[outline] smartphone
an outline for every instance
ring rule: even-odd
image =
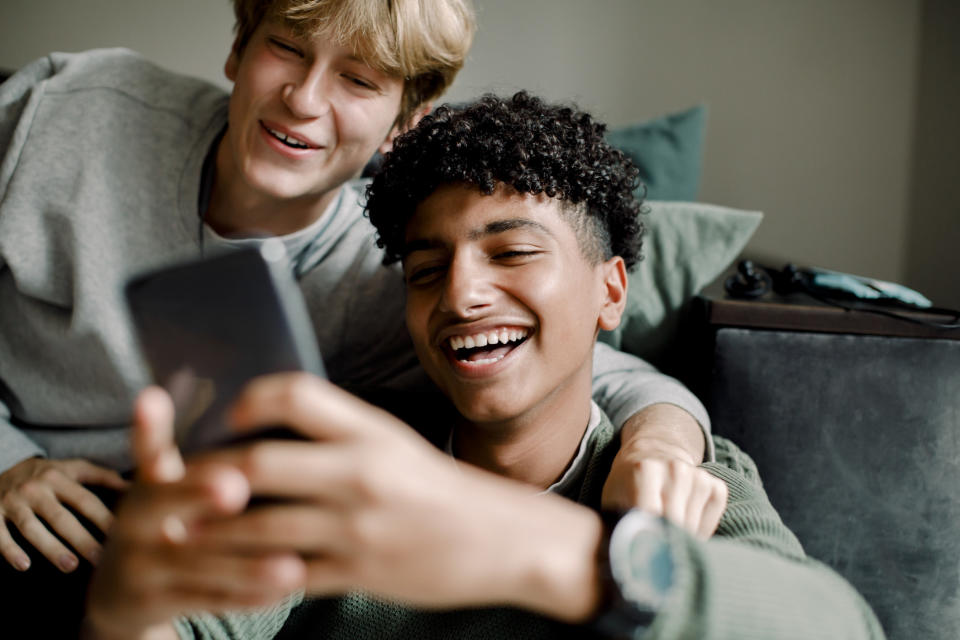
[[[156,270],[130,279],[125,288],[126,299],[145,360],[155,383],[165,388],[171,395],[176,410],[175,429],[177,444],[187,454],[230,445],[242,439],[227,427],[226,413],[244,386],[254,377],[276,372],[305,371],[324,377],[325,373],[305,301],[289,268],[283,242],[270,238],[258,247],[236,250]],[[281,437],[289,433],[271,430],[253,435]]]

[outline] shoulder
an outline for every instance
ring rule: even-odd
[[[207,117],[211,108],[223,102],[227,95],[225,90],[205,81],[167,70],[130,49],[115,48],[91,50],[79,53],[52,53],[24,69],[35,88],[42,86],[43,95],[94,106],[98,109],[107,108],[113,103],[127,109],[132,103],[152,111],[168,111],[188,120],[193,112]]]

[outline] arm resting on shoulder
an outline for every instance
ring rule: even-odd
[[[672,452],[674,457],[696,463],[713,458],[709,418],[701,402],[678,381],[657,371],[653,366],[634,356],[618,351],[603,343],[597,343],[594,350],[593,369],[593,398],[608,415],[616,428],[629,427],[622,437],[625,444],[639,436],[638,445],[650,445],[652,457],[663,457],[665,453]],[[640,414],[654,405],[670,405],[668,409],[658,409],[656,414]],[[673,415],[668,414],[671,407],[679,410]],[[665,418],[666,422],[661,424],[653,418]]]
[[[729,487],[729,505],[714,538],[705,543],[673,529],[677,564],[677,587],[668,605],[655,619],[650,638],[695,637],[710,640],[833,638],[880,640],[885,637],[876,616],[860,594],[838,574],[824,564],[806,556],[793,533],[785,526],[763,490],[753,461],[729,441],[716,438],[718,462],[704,465],[706,469],[724,481]]]

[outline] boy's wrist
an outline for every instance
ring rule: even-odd
[[[689,412],[678,406],[666,403],[658,403],[646,407],[629,418],[624,424],[621,431],[621,441],[624,449],[640,452],[649,451],[652,457],[676,458],[695,466],[703,462],[707,453],[706,435],[698,422]]]
[[[513,539],[514,546],[524,540],[522,556],[517,558],[520,570],[512,577],[513,585],[511,603],[566,622],[579,623],[591,619],[600,605],[602,590],[601,577],[598,567],[598,556],[603,538],[603,522],[594,511],[553,495],[535,496],[540,508],[525,510],[524,519],[530,524]]]
[[[667,534],[667,526],[664,520],[639,509],[632,509],[626,512],[614,511],[604,513],[605,527],[599,562],[603,592],[602,604],[590,625],[610,638],[635,638],[644,633],[665,603],[675,583],[675,560]]]

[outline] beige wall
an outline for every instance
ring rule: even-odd
[[[924,4],[921,58],[915,137],[911,207],[906,280],[942,305],[960,309],[960,3],[955,0],[926,0]]]
[[[78,51],[91,48],[122,46],[136,49],[166,67],[206,78],[228,87],[222,70],[232,39],[232,9],[229,0],[0,0],[0,68],[16,68],[50,51]]]
[[[764,211],[768,214],[749,248],[757,254],[902,281],[907,275],[907,235],[922,0],[477,0],[480,29],[469,63],[448,96],[458,101],[490,89],[506,91],[525,86],[551,98],[572,98],[615,125],[645,119],[702,102],[709,106],[709,118],[701,200]],[[162,64],[223,83],[221,66],[230,42],[231,15],[228,0],[46,0],[1,0],[0,5],[0,66],[17,66],[51,49],[72,50],[108,45],[133,46]]]
[[[883,0],[665,0],[545,0],[516,3],[509,0],[478,0],[481,28],[471,62],[455,90],[457,96],[488,86],[507,88],[526,86],[556,98],[571,96],[616,124],[643,119],[701,102],[708,104],[709,116],[701,200],[766,211],[766,217],[749,247],[755,253],[890,279],[903,276],[919,8],[919,1]]]

